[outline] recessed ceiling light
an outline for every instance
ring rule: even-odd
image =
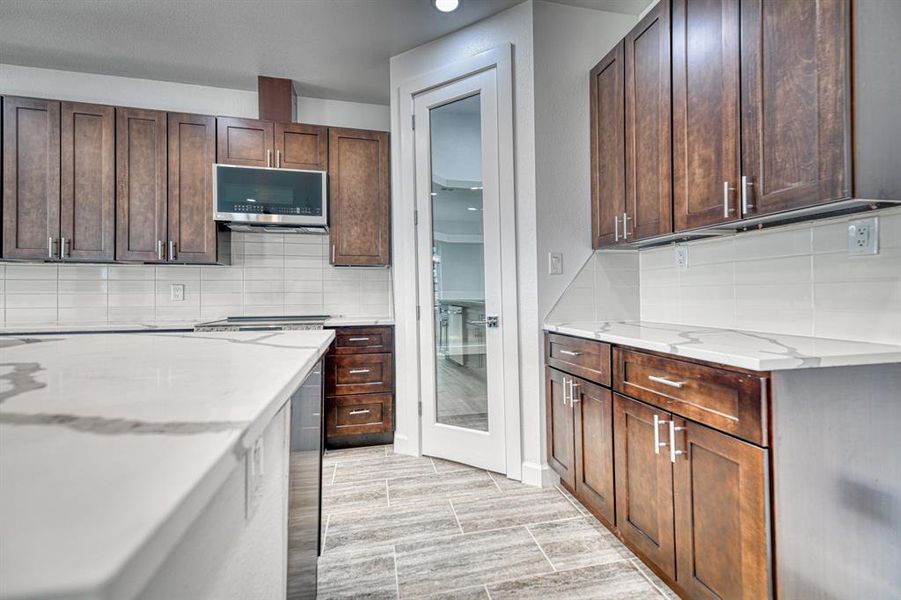
[[[447,13],[451,12],[455,10],[459,7],[460,1],[458,0],[433,0],[433,4],[437,10],[442,12]]]
[[[480,210],[476,207],[468,207],[467,210],[470,211],[477,211]]]
[[[475,191],[481,190],[484,188],[481,186],[473,186],[475,187],[470,187],[470,190]]]

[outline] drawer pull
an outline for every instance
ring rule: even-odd
[[[570,356],[576,357],[581,355],[583,353],[579,352],[562,349],[561,348],[560,353],[565,355]]]
[[[357,415],[370,414],[371,411],[368,409],[362,409],[358,410],[354,410],[350,411],[349,412],[348,414],[352,416]]]
[[[348,341],[353,342],[368,341],[371,339],[368,337],[351,337],[353,338],[348,338]]]
[[[648,377],[649,380],[675,388],[679,389],[683,388],[686,382],[673,381],[665,377],[662,377],[650,375]]]
[[[353,370],[349,370],[349,374],[366,374],[370,372],[370,369],[351,369]]]

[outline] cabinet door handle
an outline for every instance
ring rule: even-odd
[[[158,240],[157,245],[157,256],[159,261],[165,260],[164,259],[164,254],[163,247],[164,245],[162,240]]]
[[[563,402],[564,406],[568,406],[568,400],[569,400],[567,391],[569,383],[569,382],[568,378],[564,377],[563,380]]]
[[[371,339],[368,337],[351,337],[353,338],[348,338],[348,341],[353,342],[364,341],[368,341]]]
[[[60,259],[68,258],[68,244],[69,240],[64,237],[60,237]]]
[[[280,168],[281,166],[281,150],[276,150],[276,168]]]
[[[271,149],[267,149],[266,154],[267,167],[272,167],[272,153]]]
[[[368,409],[361,409],[359,410],[355,410],[349,411],[349,415],[353,416],[354,415],[369,414],[372,412]]]
[[[673,381],[665,377],[649,375],[648,379],[652,381],[666,385],[673,388],[682,389],[686,382]]]
[[[630,218],[627,212],[624,212],[623,215],[623,235],[622,233],[623,240],[628,240],[629,230],[628,226],[628,222]]]
[[[660,454],[660,448],[666,446],[666,442],[660,442],[659,426],[667,423],[666,419],[662,421],[656,413],[653,417],[654,439],[654,450],[655,454]]]
[[[576,357],[581,355],[583,353],[576,351],[571,351],[563,349],[562,350],[561,348],[560,353],[565,355],[570,356]]]
[[[614,220],[615,224],[615,242],[618,242],[620,237],[619,230],[619,216],[615,216]]]
[[[570,404],[573,408],[576,402],[580,402],[582,398],[576,398],[575,393],[576,389],[580,387],[580,384],[574,383],[574,380],[570,380]]]
[[[723,181],[723,217],[728,218],[733,211],[730,205],[730,192],[735,190],[730,186],[728,181]]]
[[[676,449],[675,431],[682,431],[686,429],[685,427],[677,427],[674,420],[669,420],[669,433],[670,459],[672,463],[675,463],[677,455],[685,454],[685,451]]]
[[[744,174],[741,178],[741,192],[742,214],[747,215],[752,207],[754,209],[754,205],[749,202],[749,192],[748,188],[754,184],[749,181],[749,177]]]
[[[370,372],[370,369],[353,369],[348,371],[350,375],[351,374],[366,374]]]
[[[168,244],[168,260],[173,262],[176,258],[175,247],[175,242],[169,239]]]

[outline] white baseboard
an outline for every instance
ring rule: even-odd
[[[420,456],[417,448],[413,448],[409,438],[405,435],[399,434],[395,431],[394,440],[394,452],[397,454],[402,454],[412,456]]]
[[[559,477],[549,466],[536,463],[526,462],[522,462],[522,483],[538,487],[552,487],[559,482]]]

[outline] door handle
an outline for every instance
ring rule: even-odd
[[[744,175],[741,178],[741,194],[742,214],[747,215],[750,210],[755,206],[749,202],[749,192],[748,188],[753,185],[748,176]]]
[[[619,216],[615,216],[614,220],[615,222],[615,242],[619,241],[620,234],[619,233]]]
[[[682,431],[686,429],[685,427],[677,427],[674,420],[669,420],[669,433],[670,459],[672,463],[676,463],[676,456],[687,453],[683,450],[677,450],[676,448],[675,431]]]
[[[668,422],[665,420],[661,420],[656,413],[653,417],[654,439],[654,450],[655,454],[660,454],[660,448],[666,446],[666,442],[660,442],[659,430],[659,426]]]
[[[734,210],[730,207],[730,192],[735,190],[730,186],[728,181],[723,181],[723,217],[727,219]]]
[[[574,407],[575,402],[581,402],[581,398],[576,398],[575,393],[576,389],[580,387],[580,384],[575,383],[574,380],[570,380],[570,406]]]
[[[467,322],[472,325],[484,325],[490,328],[497,328],[499,325],[499,316],[487,316],[484,320],[471,321]]]
[[[175,242],[169,239],[168,244],[168,260],[173,262],[176,258],[175,247]]]
[[[159,261],[165,260],[164,259],[163,242],[162,240],[158,240],[157,245],[157,256]]]
[[[64,237],[60,237],[60,259],[68,258],[68,244],[69,240]]]
[[[652,381],[666,385],[673,388],[682,389],[686,382],[681,382],[673,381],[665,377],[649,375],[648,379]]]
[[[48,238],[48,258],[53,260],[54,256],[54,239],[52,236]]]
[[[627,212],[623,212],[623,240],[628,240],[629,231],[628,230],[628,221],[630,218]]]

